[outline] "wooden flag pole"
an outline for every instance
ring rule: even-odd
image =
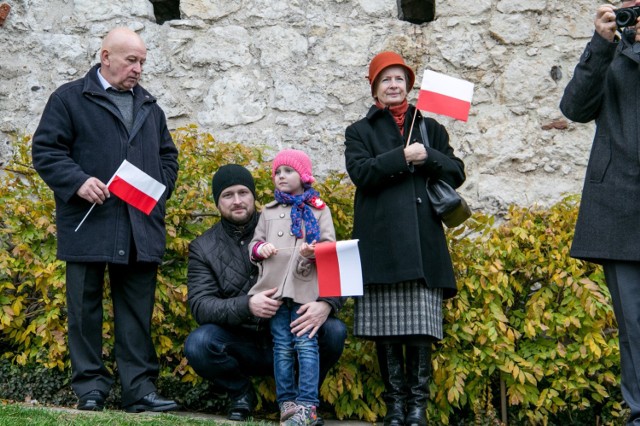
[[[413,128],[417,114],[418,114],[418,111],[417,108],[414,114],[410,128],[409,136],[408,137],[406,143],[405,148],[409,146],[411,138]]]

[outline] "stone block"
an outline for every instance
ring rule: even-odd
[[[1,27],[4,23],[11,9],[10,5],[6,3],[2,3],[1,5],[0,3],[0,25]]]

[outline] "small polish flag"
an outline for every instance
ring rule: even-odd
[[[166,189],[165,185],[159,182],[126,160],[123,160],[123,162],[115,173],[108,186],[109,191],[117,196],[127,203],[136,208],[149,215]]]
[[[424,74],[416,105],[417,109],[447,116],[467,122],[473,94],[474,84],[468,81],[452,77],[439,73],[427,69]]]
[[[352,296],[359,296],[363,295],[363,285],[361,264],[358,246],[358,240],[349,240],[345,241],[317,243],[315,250],[316,263],[318,275],[319,297],[325,297]]]

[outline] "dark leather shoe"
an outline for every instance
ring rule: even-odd
[[[395,403],[387,404],[387,413],[384,418],[383,423],[384,426],[405,426],[404,420],[405,420],[404,408],[402,404]]]
[[[385,417],[383,422],[384,426],[405,426],[404,419],[402,418],[389,418]]]
[[[407,413],[404,424],[406,426],[427,426],[428,424],[426,416],[426,407],[418,407],[414,406],[407,408]]]
[[[250,416],[254,408],[256,400],[255,394],[253,389],[250,385],[250,389],[239,397],[232,400],[229,405],[229,409],[227,419],[234,421],[246,421]]]
[[[174,400],[166,399],[156,392],[152,392],[125,408],[127,412],[132,412],[137,413],[145,411],[161,412],[177,410],[181,407]]]
[[[93,390],[80,397],[78,402],[77,409],[87,411],[103,411],[106,397],[102,391],[98,390]]]

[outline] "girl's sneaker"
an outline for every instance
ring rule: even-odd
[[[316,406],[301,404],[297,406],[298,408],[294,415],[281,424],[281,425],[286,426],[313,426],[317,425],[317,419]]]
[[[280,423],[284,422],[293,416],[298,410],[298,405],[293,401],[285,401],[280,404]]]

